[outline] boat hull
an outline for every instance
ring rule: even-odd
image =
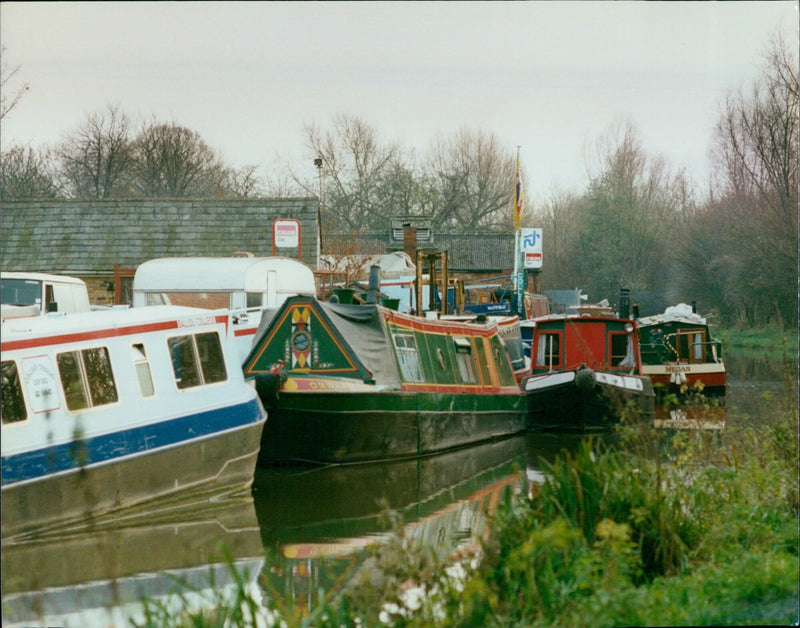
[[[204,437],[93,464],[4,486],[2,490],[2,532],[4,539],[57,527],[61,529],[86,526],[110,516],[121,518],[140,509],[153,513],[161,509],[174,508],[174,499],[197,500],[201,495],[210,498],[247,491],[251,486],[265,419]]]
[[[533,376],[523,381],[523,389],[526,395],[528,427],[537,430],[583,431],[608,429],[623,421],[652,421],[655,413],[655,397],[652,384],[647,377],[594,372],[588,368],[574,371],[565,371]]]
[[[341,393],[281,393],[277,405],[269,409],[269,420],[265,426],[259,458],[259,463],[268,464],[291,461],[304,461],[318,463],[338,463],[382,460],[424,455],[520,433],[525,429],[525,400],[521,394],[473,394],[431,393],[404,391],[365,391]]]

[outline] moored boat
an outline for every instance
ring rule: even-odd
[[[2,327],[2,440],[2,531],[4,538],[56,526],[60,527],[151,503],[155,509],[158,503],[184,493],[213,494],[246,490],[251,483],[266,414],[254,390],[244,380],[234,349],[226,338],[230,313],[171,306],[116,309],[79,314],[49,315],[6,321]]]
[[[697,314],[694,307],[686,304],[680,304],[666,309],[664,313],[638,319],[642,359],[642,372],[650,377],[658,392],[679,394],[690,390],[713,396],[724,395],[726,388],[726,369],[723,359],[721,342],[713,337],[706,318]]]
[[[246,378],[254,378],[262,400],[270,414],[259,457],[264,463],[292,460],[334,463],[418,456],[517,433],[525,428],[525,403],[495,321],[468,323],[407,315],[376,304],[350,305],[321,302],[312,297],[300,296],[288,298],[259,332],[243,367]]]
[[[578,316],[553,315],[535,320],[532,343],[532,375],[523,380],[522,387],[527,397],[529,426],[534,429],[579,430],[601,429],[611,427],[624,417],[629,420],[653,419],[654,413],[654,392],[650,379],[641,374],[641,360],[635,321],[602,315]]]

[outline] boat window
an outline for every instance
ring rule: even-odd
[[[132,347],[132,356],[141,394],[144,397],[150,397],[154,395],[154,387],[150,368],[143,344],[134,344]]]
[[[447,369],[443,350],[439,346],[436,350],[437,361],[440,367],[443,371]]]
[[[404,381],[412,381],[417,382],[424,381],[424,379],[419,359],[416,342],[414,335],[398,333],[394,335],[394,340],[397,355],[402,377]]]
[[[475,371],[473,366],[472,345],[468,339],[463,337],[455,337],[454,342],[456,349],[456,356],[461,380],[465,383],[476,383]]]
[[[191,336],[181,336],[167,339],[176,382],[179,389],[183,389],[201,385],[199,369],[196,360],[193,337]]]
[[[195,336],[189,335],[169,338],[168,343],[176,381],[178,388],[184,389],[227,380],[227,375],[219,335],[215,332],[206,332]]]
[[[633,344],[631,335],[625,332],[609,333],[610,338],[609,342],[610,350],[610,366],[631,367],[635,366],[633,351]]]
[[[67,404],[67,408],[72,411],[113,403],[119,400],[107,348],[101,347],[57,354],[57,361],[59,373]]]
[[[693,334],[692,357],[694,361],[704,361],[704,332],[697,332]]]
[[[16,363],[12,360],[2,362],[0,369],[1,377],[0,400],[0,419],[3,424],[12,423],[27,420],[27,413]]]
[[[225,381],[227,377],[224,358],[218,333],[216,332],[209,332],[199,334],[195,336],[201,367],[205,384]]]
[[[537,353],[536,366],[560,367],[560,334],[557,332],[543,332],[539,335]]]

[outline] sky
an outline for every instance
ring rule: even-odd
[[[196,2],[0,3],[0,37],[6,67],[22,66],[8,87],[28,83],[29,90],[15,109],[0,122],[0,145],[52,146],[104,105],[115,104],[131,116],[174,122],[196,131],[233,166],[257,165],[261,177],[287,163],[302,176],[316,177],[313,156],[305,146],[303,128],[311,124],[330,129],[334,114],[356,115],[375,128],[381,141],[395,142],[423,156],[437,136],[448,138],[462,128],[493,133],[510,151],[519,147],[528,201],[536,203],[557,190],[582,191],[587,182],[587,149],[621,120],[634,122],[646,154],[664,157],[673,168],[685,168],[690,179],[700,186],[707,184],[713,128],[726,94],[748,87],[758,78],[765,51],[776,32],[798,50],[798,2],[450,2]]]

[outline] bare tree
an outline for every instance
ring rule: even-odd
[[[59,164],[60,173],[71,196],[82,198],[105,198],[125,196],[129,193],[130,176],[133,164],[133,154],[131,140],[131,120],[117,105],[108,105],[99,111],[88,115],[86,119],[56,147],[55,154]]]
[[[10,68],[7,64],[7,54],[5,46],[0,46],[0,120],[2,119],[15,108],[25,94],[29,89],[29,85],[26,81],[16,88],[12,88],[11,81],[23,66],[19,65]]]
[[[767,50],[763,74],[748,91],[742,90],[727,96],[716,125],[711,154],[717,182],[711,210],[727,216],[728,228],[718,234],[728,244],[729,252],[749,261],[730,287],[736,292],[747,290],[740,297],[761,306],[749,308],[749,315],[768,319],[777,310],[786,321],[797,321],[796,301],[798,250],[798,79],[797,58],[780,37],[775,37]]]
[[[30,147],[14,146],[0,155],[0,200],[19,200],[53,198],[58,197],[59,192],[55,177],[51,170],[51,163],[48,153],[36,151]]]
[[[227,196],[228,171],[220,158],[203,140],[198,133],[175,123],[162,123],[152,122],[142,128],[134,143],[134,153],[136,164],[136,191],[146,197]]]
[[[306,147],[315,155],[323,159],[323,173],[325,220],[328,230],[345,231],[385,227],[393,214],[397,212],[389,204],[385,192],[388,178],[396,172],[402,162],[399,147],[395,144],[381,144],[376,129],[356,116],[340,114],[334,117],[332,130],[325,132],[316,125],[305,125]],[[295,177],[295,181],[311,194],[319,194],[315,179]]]
[[[510,229],[515,175],[515,150],[504,148],[494,134],[462,128],[454,136],[447,138],[437,137],[434,141],[426,165],[432,192],[432,219],[435,228],[469,232],[487,229]]]

